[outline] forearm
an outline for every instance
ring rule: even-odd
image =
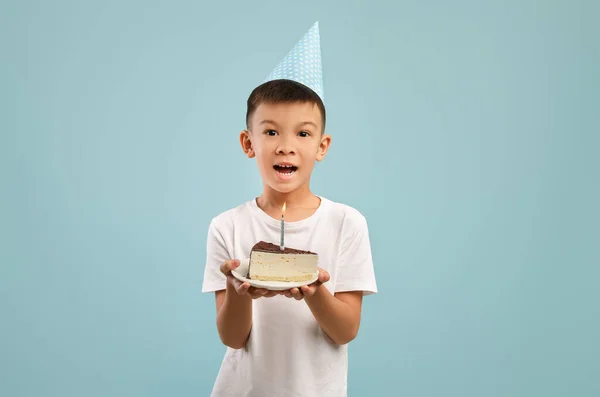
[[[250,333],[252,322],[252,298],[247,295],[239,295],[234,288],[228,282],[223,303],[218,311],[217,318],[217,326],[219,335],[222,342],[226,345],[232,348],[237,349],[244,347]]]
[[[321,285],[314,295],[308,296],[304,298],[309,308],[322,329],[335,343],[340,345],[348,343],[354,339],[357,335],[360,323],[360,312],[354,311],[350,305],[331,294],[324,285]]]

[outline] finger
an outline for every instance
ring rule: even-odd
[[[292,295],[291,291],[287,290],[283,293],[287,298],[291,298],[292,296]]]
[[[328,281],[329,281],[330,277],[329,273],[326,271],[322,269],[320,269],[318,279],[319,282],[324,283]]]
[[[301,300],[303,297],[299,289],[297,288],[293,288],[289,291],[291,291],[292,297],[293,297],[297,300]]]
[[[220,271],[224,274],[228,274],[230,271],[232,262],[229,260],[225,261],[220,265]]]
[[[264,289],[255,289],[250,293],[253,299],[257,299],[261,297],[262,297],[268,293],[268,290]]]
[[[302,293],[306,296],[311,296],[315,294],[316,288],[311,286],[303,286],[301,287]]]
[[[220,271],[224,274],[228,274],[234,269],[238,267],[240,263],[238,259],[231,259],[233,260],[228,260],[222,263],[220,267]]]
[[[276,291],[272,291],[267,289],[260,289],[262,295],[260,296],[267,298],[273,297],[273,296],[277,295],[277,293]],[[264,290],[264,295],[263,293]]]
[[[249,292],[250,284],[246,282],[242,283],[241,283],[237,280],[236,280],[240,285],[236,287],[236,291],[238,294],[239,295],[243,295]]]

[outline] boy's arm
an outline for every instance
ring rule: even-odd
[[[323,331],[337,344],[347,344],[357,336],[361,320],[362,301],[365,293],[376,292],[376,288],[367,221],[365,217],[356,210],[348,210],[344,221],[343,242],[338,261],[338,270],[336,280],[336,287],[342,291],[331,293],[324,284],[330,279],[329,273],[320,267],[318,281],[308,286],[303,286],[297,291],[293,291],[290,295],[298,299],[304,299]]]
[[[240,349],[244,347],[249,336],[252,324],[252,299],[248,294],[241,295],[237,293],[234,286],[227,282],[226,290],[215,291],[217,311],[217,326],[220,339],[226,345],[234,349]]]
[[[257,299],[263,297],[268,298],[278,294],[264,289],[260,289],[252,287],[247,283],[243,283],[236,279],[230,272],[239,266],[239,259],[225,261],[221,266],[220,271],[227,277],[226,289],[215,292],[217,311],[217,326],[220,339],[226,345],[235,349],[240,349],[244,347],[249,337],[252,325],[252,299]]]
[[[362,299],[363,295],[362,291],[340,292],[332,295],[323,284],[315,289],[313,294],[308,291],[304,291],[304,299],[323,331],[331,338],[333,342],[339,345],[347,344],[355,338],[359,330],[361,315]]]

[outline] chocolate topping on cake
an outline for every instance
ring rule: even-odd
[[[270,243],[263,241],[261,241],[253,246],[252,251],[258,251],[274,253],[293,254],[306,254],[317,255],[315,253],[308,251],[296,249],[285,247],[283,251],[280,250],[280,246],[275,244]]]

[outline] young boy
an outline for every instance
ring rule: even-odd
[[[213,218],[209,227],[203,292],[215,292],[216,298],[218,333],[227,350],[212,392],[213,397],[343,397],[347,396],[348,343],[356,337],[360,324],[363,295],[377,292],[366,220],[357,210],[311,193],[309,185],[315,161],[323,161],[332,138],[324,132],[326,117],[320,75],[320,48],[317,22],[265,82],[254,90],[248,99],[247,129],[240,133],[240,145],[247,157],[255,159],[263,182],[263,191],[260,196]],[[237,267],[241,258],[248,258],[253,245],[262,240],[275,243],[279,242],[281,210],[286,203],[285,246],[316,252],[319,257],[319,277],[315,283],[281,292],[257,289],[233,277],[231,271]]]

